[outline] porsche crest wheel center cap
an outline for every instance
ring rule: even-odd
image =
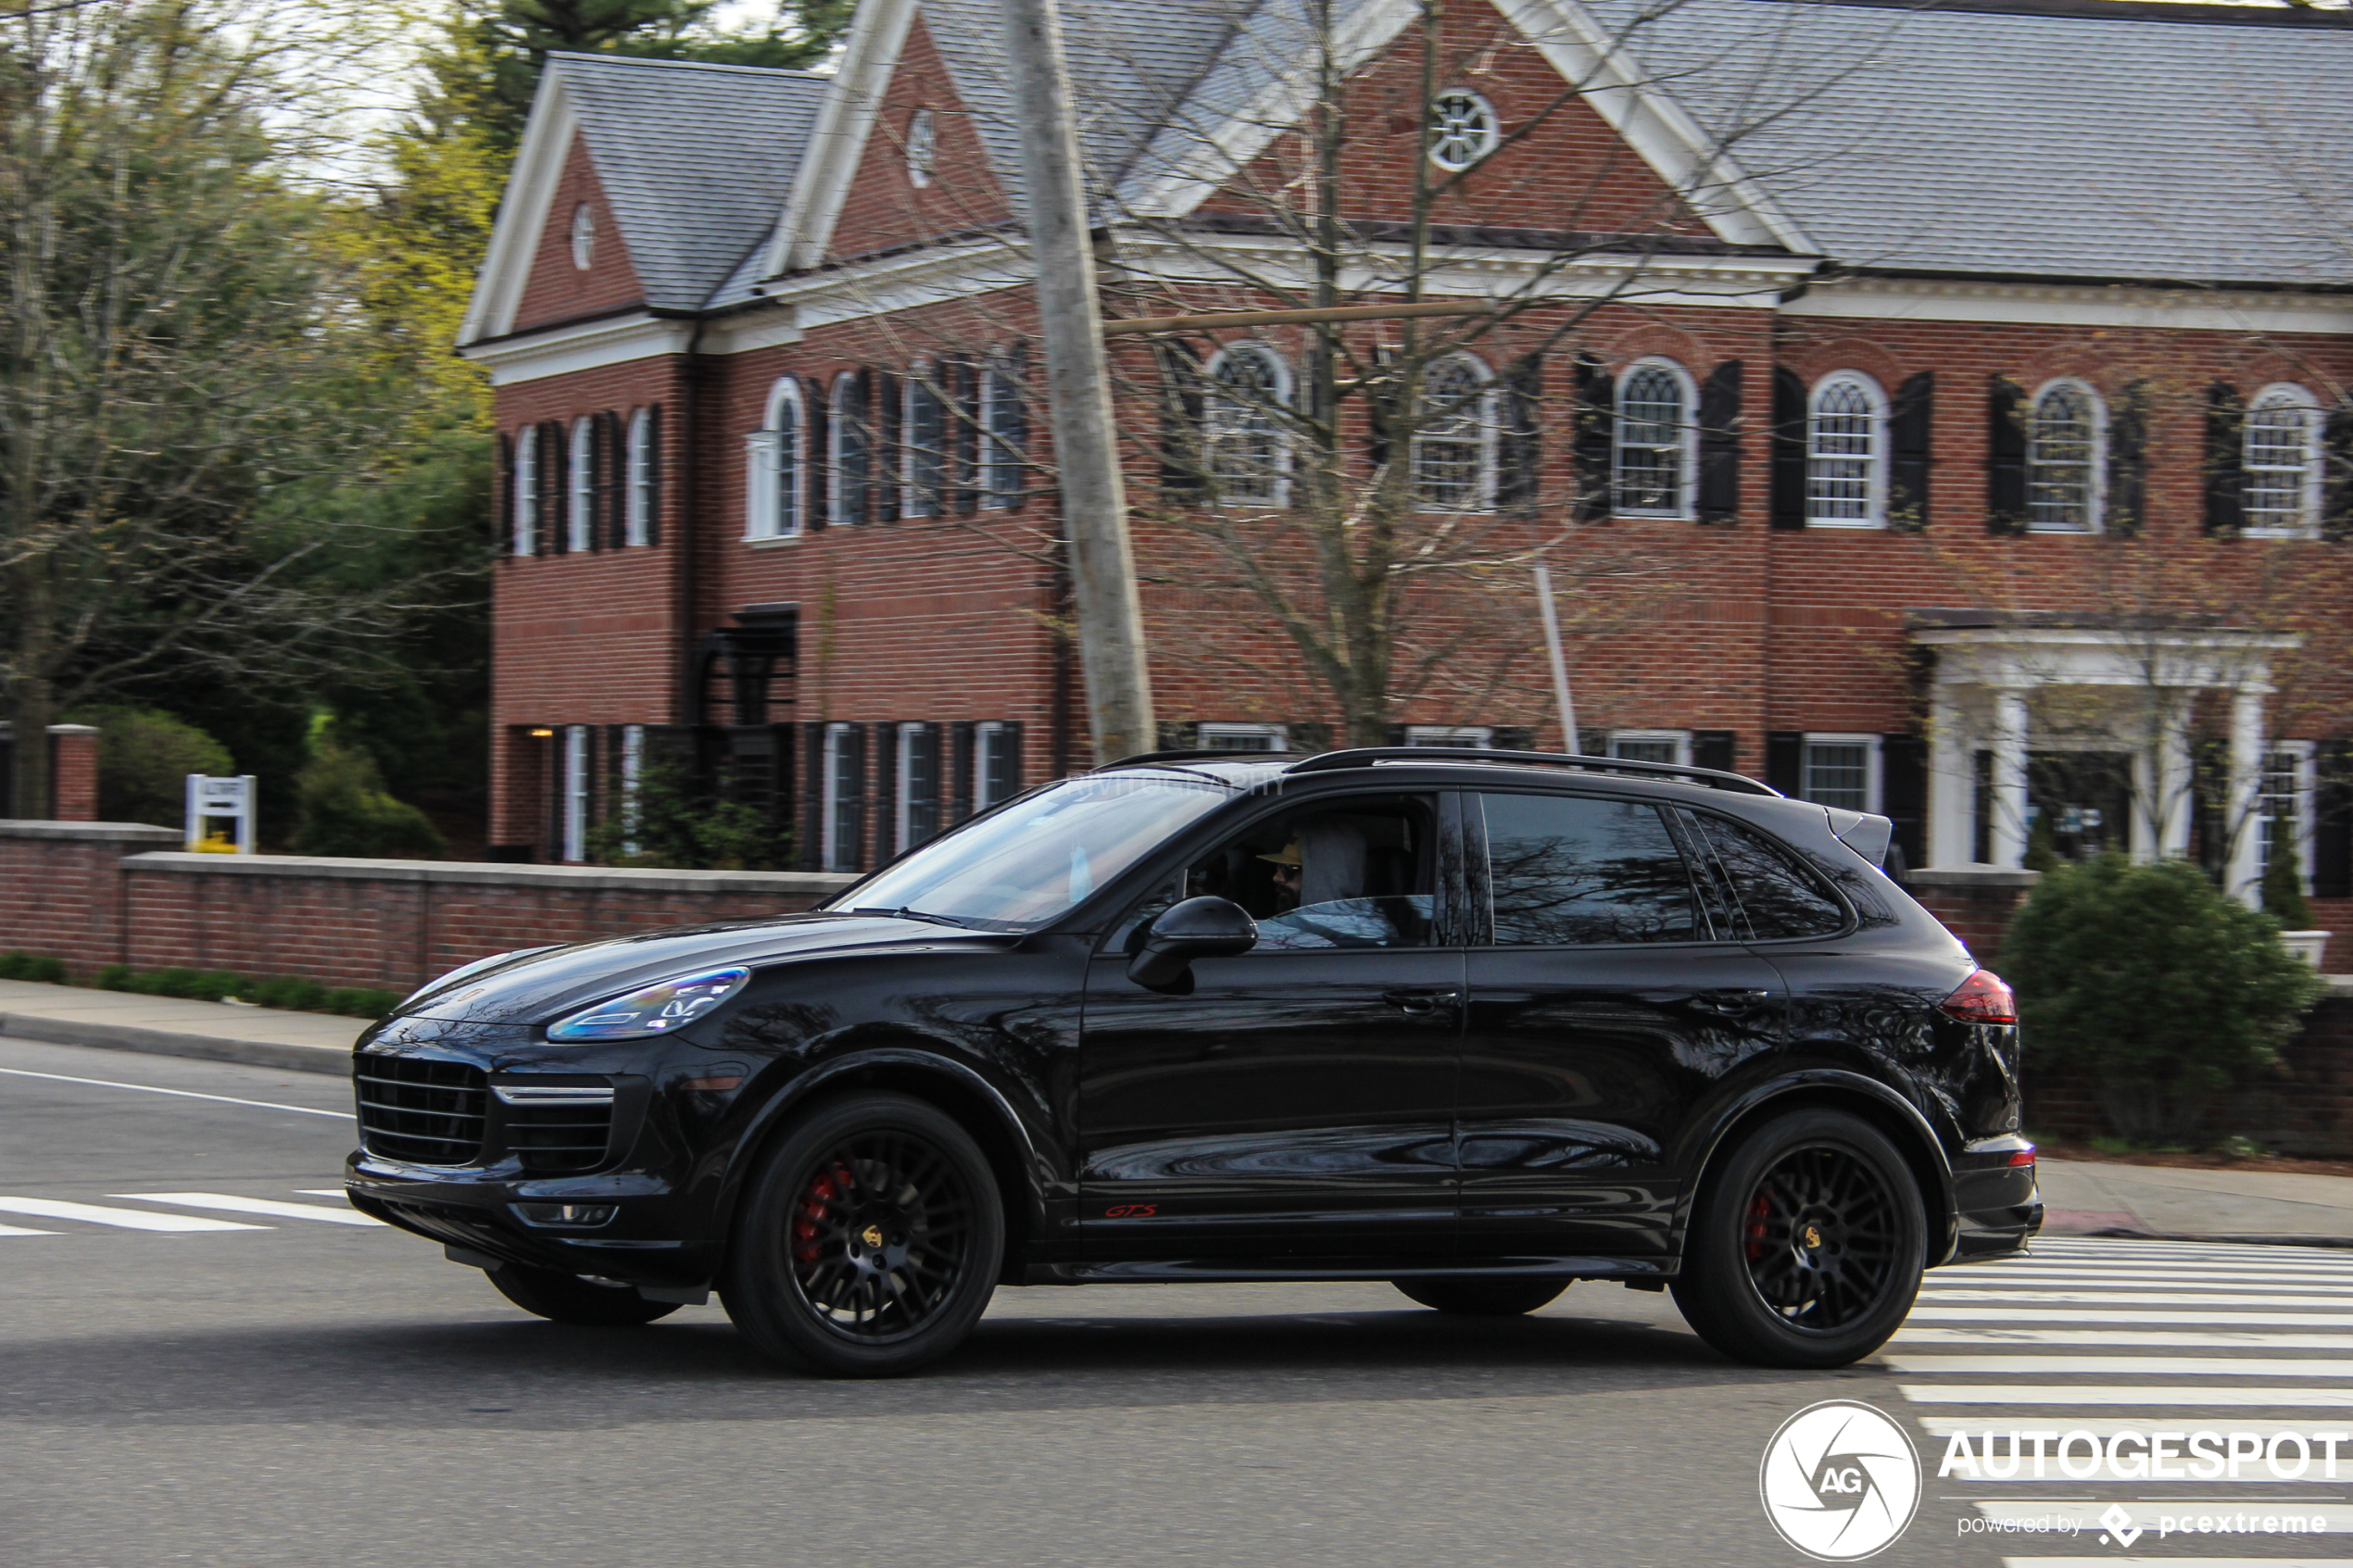
[[[1804,1243],[1808,1249],[1819,1248],[1822,1242],[1821,1235],[1818,1226],[1809,1223],[1804,1230]]]
[[[861,1238],[869,1248],[880,1249],[884,1243],[884,1234],[879,1224],[869,1224],[860,1233]]]

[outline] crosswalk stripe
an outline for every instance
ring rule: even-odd
[[[2166,1557],[2131,1556],[2075,1557],[2004,1557],[2004,1568],[2132,1568],[2135,1565],[2161,1565],[2165,1568],[2343,1568],[2343,1558],[2325,1560],[2313,1557]]]
[[[1915,1415],[1922,1428],[1937,1438],[1947,1438],[1958,1432],[1975,1438],[1990,1432],[2001,1439],[2000,1449],[2005,1449],[2011,1428],[2031,1429],[2047,1418],[2040,1416],[1994,1420],[1979,1415],[1955,1415],[1928,1412]],[[2064,1419],[2067,1430],[2087,1432],[2104,1441],[2122,1430],[2145,1435],[2162,1423],[2153,1423],[2146,1415],[2119,1417],[2070,1415]],[[2253,1433],[2267,1444],[2276,1433],[2292,1433],[2308,1440],[2316,1424],[2309,1418],[2300,1424],[2231,1418],[2231,1430]],[[2353,1450],[2340,1445],[2340,1467],[2353,1458]],[[2241,1481],[2247,1479],[2247,1471],[2243,1468]]]
[[[2268,1323],[2300,1328],[2353,1328],[2353,1313],[2282,1312],[2244,1311],[2205,1312],[2138,1311],[2121,1307],[2112,1310],[2010,1306],[2006,1308],[1915,1307],[1910,1319],[1931,1322],[2075,1323],[2166,1323],[2205,1327],[2229,1327]]]
[[[315,1221],[346,1225],[382,1227],[380,1221],[346,1209],[340,1211],[319,1205],[200,1192],[112,1194],[107,1196],[121,1199],[171,1204],[182,1207]]]
[[[337,1198],[348,1202],[348,1195],[346,1189],[338,1187],[328,1189],[295,1189],[299,1195]]]
[[[0,1196],[0,1211],[53,1219],[75,1221],[152,1232],[188,1232],[257,1230],[271,1228],[228,1221],[148,1212],[58,1200]]]
[[[2309,1271],[2211,1270],[2183,1265],[2134,1267],[2134,1280],[2166,1284],[2195,1282],[2218,1285],[2304,1285],[2353,1286],[2353,1269],[2327,1273]],[[2084,1283],[2113,1283],[2114,1270],[2071,1266],[2041,1270],[1941,1270],[1930,1277],[1933,1285],[1964,1284],[1973,1286],[1999,1285],[2032,1287]]]
[[[2038,1301],[2070,1303],[2116,1301],[2152,1306],[2203,1305],[2228,1307],[2246,1304],[2245,1296],[2202,1291],[2184,1291],[2120,1285],[2108,1289],[2093,1291],[2036,1289],[2032,1293]],[[1961,1289],[1924,1289],[1919,1294],[1921,1300],[1946,1302],[1972,1301],[2003,1302],[2018,1300],[2019,1292]],[[2353,1291],[2335,1296],[2268,1296],[2266,1304],[2277,1307],[2332,1307],[2353,1304]]]
[[[2215,1331],[2026,1328],[1943,1328],[1906,1326],[1890,1341],[1891,1345],[1969,1345],[1992,1346],[2048,1345],[2118,1348],[2323,1349],[2353,1351],[2353,1335],[2288,1334],[2250,1330]]]
[[[2305,1387],[2261,1387],[2221,1388],[2192,1386],[2138,1386],[1982,1384],[1969,1385],[1906,1385],[1899,1386],[1906,1397],[1914,1402],[1930,1404],[2098,1406],[2232,1408],[2325,1408],[2344,1410],[2352,1402],[2345,1390]]]
[[[0,1224],[0,1236],[49,1236],[62,1233]]]
[[[1897,1353],[1882,1357],[1895,1372],[1910,1374],[1982,1374],[2196,1376],[2353,1378],[2353,1361],[2332,1359],[2123,1356],[2095,1357],[2056,1355],[1915,1355]]]

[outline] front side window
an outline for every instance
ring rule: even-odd
[[[1696,427],[1692,416],[1694,389],[1681,368],[1663,359],[1639,362],[1619,381],[1615,458],[1615,509],[1621,514],[1682,517],[1689,515]]]
[[[1704,938],[1692,884],[1680,852],[1655,806],[1645,803],[1567,796],[1482,794],[1479,798],[1486,821],[1492,940],[1500,946],[1547,946],[1687,942]]]
[[[1441,510],[1478,510],[1486,508],[1491,490],[1493,425],[1491,387],[1483,368],[1465,356],[1438,361],[1423,374],[1412,445],[1414,488],[1416,500],[1424,508]]]
[[[2247,533],[2274,537],[2309,536],[2318,519],[2321,486],[2321,413],[2310,394],[2296,385],[2280,384],[2265,388],[2254,400],[2245,419],[2243,440],[2245,526]]]
[[[1883,524],[1886,407],[1877,383],[1857,372],[1840,372],[1820,382],[1812,395],[1807,433],[1806,521],[1818,526],[1869,527]]]
[[[1287,404],[1288,379],[1280,360],[1264,345],[1247,344],[1231,346],[1220,353],[1209,367],[1204,410],[1204,465],[1214,499],[1230,504],[1280,505],[1287,483],[1289,441],[1279,413]]]
[[[841,897],[838,907],[916,909],[988,930],[1024,931],[1058,919],[1187,826],[1238,797],[1236,786],[1204,777],[1134,771],[1069,779],[1042,788],[1002,811],[974,820],[923,847]]]
[[[2036,395],[2028,421],[2028,518],[2030,529],[2042,532],[2087,533],[2095,531],[2097,516],[2102,415],[2098,398],[2090,387],[2079,382],[2067,381],[2051,383]]]
[[[871,435],[864,381],[854,374],[838,376],[834,386],[831,427],[833,502],[832,516],[837,523],[853,525],[867,521],[871,455]]]
[[[1368,796],[1325,800],[1261,819],[1197,860],[1137,909],[1114,937],[1129,936],[1151,917],[1182,898],[1216,896],[1237,903],[1259,922],[1258,954],[1341,948],[1425,947],[1440,941],[1436,920],[1436,803],[1425,796]]]
[[[576,553],[591,549],[595,522],[598,457],[596,421],[592,417],[575,420],[571,431],[566,522],[566,548]]]
[[[903,413],[905,434],[903,514],[911,518],[935,517],[941,514],[945,474],[945,426],[943,404],[928,371],[920,371],[906,382]]]
[[[1803,798],[1824,806],[1860,812],[1876,812],[1879,809],[1879,737],[1869,735],[1810,734],[1805,738]]]
[[[1818,880],[1797,865],[1793,856],[1758,831],[1712,814],[1686,813],[1685,819],[1711,849],[1730,881],[1749,935],[1759,941],[1828,935],[1844,927],[1846,910]]]

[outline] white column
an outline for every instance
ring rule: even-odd
[[[2253,908],[2260,905],[2260,835],[2255,822],[2264,735],[2264,690],[2240,689],[2233,694],[2230,733],[2231,784],[2228,825],[2230,834],[2224,887]]]
[[[2185,859],[2191,854],[2192,800],[2194,783],[2194,762],[2186,699],[2169,694],[2158,737],[2155,787],[2157,792],[2158,859]]]
[[[1955,868],[1969,865],[1973,858],[1973,771],[1969,746],[1955,688],[1949,685],[1933,686],[1928,738],[1929,795],[1925,853],[1928,867]]]
[[[2023,690],[2003,689],[1994,693],[1994,725],[1992,738],[1993,760],[1991,860],[1997,868],[2017,869],[2022,865],[2026,846],[2028,706]]]

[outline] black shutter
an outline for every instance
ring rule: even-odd
[[[1002,723],[1001,732],[1005,738],[1000,772],[1004,787],[996,797],[1000,799],[1009,798],[1024,787],[1023,727],[1021,721],[1013,721]]]
[[[535,543],[540,554],[552,555],[563,553],[566,542],[568,441],[562,424],[550,420],[542,424],[539,434],[541,487],[535,530]]]
[[[950,762],[950,786],[947,792],[950,823],[961,822],[972,816],[974,809],[974,776],[976,727],[974,721],[963,721],[952,723]]]
[[[2318,749],[2313,832],[2314,870],[2312,881],[2314,897],[2334,898],[2353,897],[2353,741],[2340,738],[2323,742]]]
[[[950,427],[952,451],[950,460],[955,494],[953,508],[958,515],[973,515],[979,508],[981,483],[979,468],[982,377],[978,367],[970,359],[960,359],[951,364]]]
[[[1205,491],[1202,449],[1204,401],[1200,363],[1188,345],[1162,343],[1155,345],[1161,381],[1160,479],[1163,495],[1172,499],[1191,500],[1200,498]]]
[[[598,552],[607,546],[607,530],[611,521],[610,471],[613,454],[609,439],[606,413],[598,412],[587,416],[588,450],[585,489],[589,506],[585,530],[588,551]]]
[[[880,445],[878,454],[872,463],[876,482],[876,495],[871,514],[879,521],[898,521],[901,514],[901,483],[909,472],[903,421],[904,388],[912,383],[884,373],[876,378],[879,405]]]
[[[1491,745],[1494,749],[1528,751],[1533,749],[1536,733],[1532,726],[1493,726],[1491,733]]]
[[[1194,721],[1164,721],[1156,722],[1153,750],[1165,751],[1194,749],[1198,744],[1199,724]]]
[[[799,859],[803,870],[823,870],[823,807],[825,784],[824,766],[825,723],[811,722],[803,730],[802,807],[802,838]]]
[[[1927,744],[1923,737],[1908,734],[1894,734],[1881,736],[1881,811],[1894,824],[1893,841],[1901,861],[1893,854],[1886,864],[1892,875],[1925,864],[1925,821],[1928,791]]]
[[[1776,367],[1773,381],[1769,516],[1770,527],[1785,531],[1806,527],[1806,491],[1809,412],[1806,388],[1801,379],[1786,367]]]
[[[1578,744],[1572,749],[1575,754],[1589,757],[1607,757],[1609,749],[1607,730],[1599,728],[1579,726]]]
[[[1580,352],[1575,363],[1576,406],[1574,415],[1573,454],[1577,490],[1573,512],[1579,521],[1606,521],[1611,515],[1615,413],[1615,383],[1601,358]]]
[[[660,545],[661,538],[662,481],[662,453],[661,406],[656,403],[647,409],[646,438],[646,478],[647,482],[646,538],[648,546]]]
[[[875,377],[872,370],[860,370],[853,379],[852,411],[860,439],[855,480],[860,491],[857,518],[860,522],[872,522],[878,520],[880,491],[889,492],[895,513],[896,487],[890,483],[890,459],[887,449],[877,451]]]
[[[2208,388],[2205,474],[2205,532],[2210,535],[2233,536],[2244,527],[2244,401],[2235,388],[2219,381]]]
[[[931,721],[913,724],[908,739],[905,768],[900,784],[906,802],[907,841],[901,847],[902,853],[932,838],[943,828],[939,768],[941,753],[941,726]]]
[[[1543,389],[1543,358],[1541,352],[1525,355],[1507,369],[1503,379],[1503,417],[1499,438],[1499,476],[1497,502],[1498,509],[1516,514],[1533,513],[1540,500],[1541,475],[1541,410]]]
[[[605,416],[609,455],[607,520],[609,548],[623,548],[627,542],[627,522],[630,496],[629,420],[623,412],[609,411]]]
[[[1378,470],[1390,462],[1391,447],[1390,412],[1401,390],[1397,385],[1395,367],[1398,352],[1392,345],[1380,345],[1374,347],[1371,369],[1359,383],[1363,394],[1366,429],[1366,459],[1369,467]]]
[[[515,519],[517,500],[514,480],[514,441],[506,433],[500,433],[497,439],[497,470],[494,480],[493,530],[495,552],[501,555],[512,554],[516,538]]]
[[[1011,453],[1011,494],[1005,501],[1009,508],[1020,506],[1026,494],[1028,444],[1027,400],[1027,345],[1017,344],[1006,358],[1004,372],[1010,381],[1011,395],[1006,410],[1006,427],[1001,439]]]
[[[1800,797],[1804,785],[1804,734],[1794,732],[1768,732],[1766,738],[1767,767],[1765,783],[1791,797]]]
[[[1315,754],[1330,749],[1330,725],[1320,721],[1294,721],[1287,725],[1290,751],[1296,754]]]
[[[2105,526],[2108,533],[2120,536],[2136,536],[2142,530],[2145,519],[2148,466],[2147,437],[2150,398],[2148,381],[2137,379],[2124,386],[2112,409],[2108,428],[2108,451]]]
[[[1737,761],[1737,737],[1733,731],[1701,730],[1693,733],[1693,766],[1726,771],[1735,771]]]
[[[1698,521],[1720,525],[1736,521],[1740,502],[1740,422],[1744,370],[1743,360],[1733,359],[1718,364],[1710,373],[1699,395],[1697,503]]]
[[[875,760],[875,865],[880,865],[895,858],[901,848],[898,842],[898,812],[900,784],[900,724],[884,723],[874,727],[877,755]]]
[[[804,489],[807,526],[812,532],[823,529],[830,520],[834,454],[830,440],[831,412],[828,393],[816,378],[804,381],[803,412],[808,423],[807,444],[808,470]]]
[[[837,805],[837,834],[847,863],[855,869],[867,869],[867,818],[869,802],[868,736],[876,726],[855,722],[845,729],[837,744],[847,755],[851,790]]]
[[[1894,395],[1889,422],[1891,458],[1888,495],[1888,518],[1890,528],[1902,532],[1923,532],[1930,521],[1930,483],[1933,459],[1933,371],[1922,371],[1907,379]]]
[[[2027,530],[2027,443],[2023,391],[2016,383],[1998,375],[1990,382],[1988,405],[1987,532],[1996,534],[2021,534]]]
[[[2353,539],[2353,403],[2339,402],[2327,414],[2323,438],[2324,483],[2321,529],[2323,538],[2341,543]]]

